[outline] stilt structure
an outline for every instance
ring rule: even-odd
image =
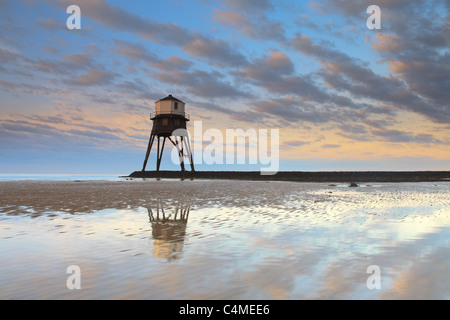
[[[145,171],[148,160],[155,138],[157,138],[157,152],[156,171],[159,171],[162,157],[166,140],[167,138],[177,149],[180,162],[181,170],[185,172],[184,159],[188,157],[191,167],[191,171],[195,171],[193,161],[189,137],[186,130],[186,124],[189,119],[189,115],[185,113],[185,103],[171,95],[155,102],[155,113],[150,114],[150,118],[153,122],[153,127],[150,135],[149,142],[142,170]],[[162,137],[162,143],[160,146],[160,140]]]
[[[160,258],[165,258],[169,260],[180,259],[183,251],[186,229],[189,215],[190,207],[189,203],[181,201],[172,206],[166,207],[166,213],[164,209],[165,204],[159,199],[157,199],[156,206],[156,215],[152,208],[147,208],[150,223],[152,227],[153,249],[153,256]]]

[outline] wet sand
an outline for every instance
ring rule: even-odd
[[[446,182],[395,183],[358,183],[358,188],[349,188],[347,183],[338,184],[271,181],[194,180],[137,179],[117,181],[0,181],[0,299],[450,299],[450,257],[450,184]],[[69,265],[78,265],[81,271],[81,289],[68,290],[66,283],[69,276],[66,272]],[[381,269],[381,289],[367,288],[367,268],[373,264]]]

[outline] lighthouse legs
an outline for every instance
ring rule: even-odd
[[[146,171],[145,170],[148,160],[149,156],[151,151],[152,145],[154,141],[155,135],[151,133],[148,146],[145,158],[143,165],[142,171]]]
[[[190,146],[189,137],[187,136],[180,136],[180,141],[178,140],[178,136],[174,136],[175,142],[170,136],[169,139],[176,148],[177,150],[180,162],[181,170],[185,172],[184,160],[185,154],[189,159],[190,164],[191,168],[191,171],[195,171],[193,161],[192,152]]]
[[[190,145],[189,137],[187,136],[183,137],[182,135],[181,137],[181,151],[183,159],[184,159],[184,157],[183,146],[184,146],[186,151],[186,155],[189,159],[191,170],[191,171],[195,171],[193,161],[192,151]],[[183,167],[184,169],[184,164]]]
[[[180,162],[181,170],[184,171],[185,171],[184,163],[184,159],[183,144],[183,136],[180,137],[181,141],[181,146],[180,150],[181,148],[180,155]]]
[[[161,153],[159,150],[160,150],[160,138],[158,135],[158,144],[157,161],[157,171],[159,171],[160,166],[163,152],[166,139],[166,137],[164,137],[161,149]]]
[[[184,163],[184,159],[182,146],[181,145],[181,150],[179,144],[180,144],[178,140],[177,136],[174,136],[175,142],[169,136],[169,139],[175,147],[176,147],[179,158],[181,169],[183,171],[185,171]],[[182,137],[181,138],[182,140]]]
[[[192,151],[190,147],[190,143],[189,138],[190,137],[186,136],[185,144],[186,146],[187,154],[189,158],[191,169],[191,171],[195,171],[194,166],[193,160]]]
[[[188,159],[189,158],[190,165],[191,169],[191,171],[195,171],[194,166],[192,152],[190,145],[189,136],[185,135],[187,136],[181,136],[181,159],[183,159],[182,162],[182,169],[184,172],[184,160],[185,152]],[[185,148],[186,152],[183,151],[183,148]]]
[[[173,136],[174,140],[170,137],[163,137],[162,146],[159,139],[163,136],[158,136],[154,134],[151,134],[150,137],[146,154],[142,169],[144,172],[151,152],[152,146],[156,136],[157,140],[157,154],[156,171],[159,171],[162,159],[163,152],[165,144],[166,138],[170,140],[177,149],[177,152],[179,156],[181,170],[185,172],[184,160],[185,156],[189,159],[191,171],[195,171],[194,167],[193,160],[192,152],[190,144],[189,137],[185,136],[180,136],[180,140],[178,140],[178,136]]]

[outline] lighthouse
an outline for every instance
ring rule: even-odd
[[[184,159],[188,157],[191,167],[191,171],[195,171],[193,163],[192,154],[189,138],[186,129],[186,125],[189,120],[189,115],[185,111],[185,103],[170,94],[166,97],[155,102],[155,112],[150,114],[150,118],[153,122],[153,125],[142,170],[145,171],[148,160],[155,138],[157,138],[157,154],[156,171],[159,171],[165,144],[167,138],[177,149],[180,162],[181,170],[185,172]]]

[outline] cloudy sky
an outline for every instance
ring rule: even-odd
[[[280,170],[450,170],[450,1],[375,0],[329,1],[221,0],[184,0],[126,1],[86,0],[0,1],[0,173],[128,173],[141,168],[151,128],[149,113],[154,111],[154,102],[170,93],[185,102],[192,121],[201,121],[204,129],[280,129]],[[381,7],[381,30],[368,30],[366,23],[368,6],[373,4]],[[69,30],[66,25],[68,5],[77,4],[81,10],[81,30]],[[250,168],[243,165],[202,165],[199,170],[237,170]],[[161,169],[176,168],[168,157]]]

